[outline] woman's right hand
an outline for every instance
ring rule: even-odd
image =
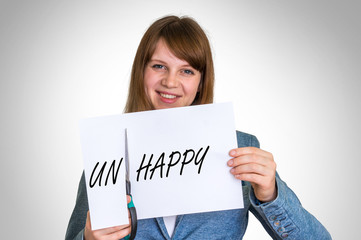
[[[84,240],[118,240],[123,238],[131,233],[131,227],[130,223],[131,221],[129,212],[128,210],[128,214],[129,224],[119,226],[111,227],[92,231],[91,224],[89,212],[88,210],[87,214],[86,225],[84,231]],[[132,199],[128,196],[127,196],[128,204],[131,200]]]

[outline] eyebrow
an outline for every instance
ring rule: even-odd
[[[163,63],[167,63],[163,61],[158,59],[152,59],[154,58],[150,59],[150,61],[155,61]]]

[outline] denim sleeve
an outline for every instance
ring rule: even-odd
[[[274,239],[291,239],[302,240],[306,239],[311,240],[327,240],[332,239],[330,235],[323,225],[311,214],[306,210],[303,207],[294,192],[288,187],[286,183],[282,181],[277,172],[276,175],[276,180],[278,195],[274,201],[260,204],[256,198],[253,190],[251,186],[249,187],[250,191],[248,195],[249,196],[251,205],[250,210],[261,223],[270,236]],[[257,147],[259,148],[259,142],[255,136],[250,135],[247,145]],[[239,138],[237,143],[240,143]]]
[[[277,198],[273,201],[268,203],[258,204],[252,188],[249,195],[251,204],[250,211],[257,217],[273,239],[290,239],[327,240],[332,238],[323,225],[311,214],[303,208],[295,193],[281,180],[277,174],[276,178],[278,193]]]
[[[86,221],[88,206],[87,194],[86,189],[84,171],[83,173],[79,184],[76,202],[75,206],[70,219],[69,222],[65,238],[65,240],[83,240],[83,233]]]

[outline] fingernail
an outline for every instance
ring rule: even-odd
[[[233,149],[230,153],[230,155],[234,156],[236,153],[235,149],[234,151]]]
[[[229,166],[232,166],[233,164],[233,160],[229,160],[228,163]]]

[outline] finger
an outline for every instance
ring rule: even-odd
[[[269,158],[262,156],[253,154],[249,154],[247,155],[243,155],[232,159],[227,162],[227,165],[231,167],[235,167],[239,165],[253,163],[259,164],[268,167],[273,168],[275,167],[274,164],[273,158]]]
[[[255,190],[256,195],[257,194],[256,191],[262,195],[263,196],[260,198],[264,199],[264,197],[263,195],[268,195],[271,193],[272,196],[275,188],[275,182],[270,179],[271,178],[266,177],[256,174],[238,174],[240,175],[235,175],[236,178],[240,180],[250,182]]]
[[[233,175],[244,174],[257,174],[263,176],[272,176],[273,171],[270,169],[262,165],[253,163],[248,163],[250,164],[245,164],[239,165],[231,169],[230,171]]]
[[[91,230],[91,226],[90,215],[89,209],[87,212],[86,227],[87,229]]]
[[[245,181],[259,185],[260,185],[265,182],[266,178],[263,176],[258,174],[250,173],[243,173],[241,174],[236,174],[235,177],[236,178],[240,180]]]
[[[230,156],[233,157],[237,157],[242,155],[253,154],[262,155],[260,156],[268,157],[272,156],[272,154],[259,148],[253,147],[241,147],[243,148],[238,148],[232,149],[229,153]]]
[[[126,225],[122,225],[111,227],[105,228],[97,230],[94,231],[94,234],[99,235],[99,236],[112,234],[114,233],[130,227],[130,224],[124,224]]]
[[[107,239],[112,240],[117,240],[123,238],[131,233],[131,228],[129,225],[129,227],[122,229],[116,232],[112,233],[107,236]]]

